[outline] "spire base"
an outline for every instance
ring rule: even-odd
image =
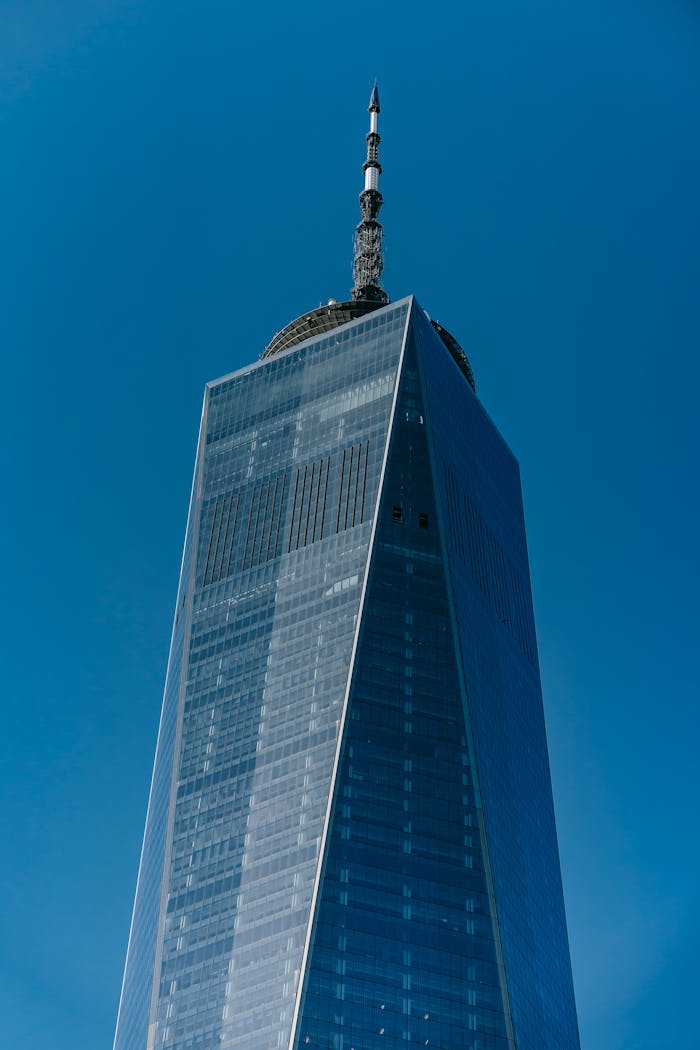
[[[382,305],[387,305],[390,301],[389,297],[385,291],[379,286],[370,284],[357,288],[353,288],[351,292],[352,302],[367,301],[375,302]]]

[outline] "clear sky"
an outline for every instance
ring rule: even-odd
[[[700,9],[694,0],[486,0],[335,4],[92,0],[4,0],[0,6],[0,288],[2,535],[0,658],[2,662],[0,1004],[3,1047],[111,1048],[141,840],[204,382],[254,360],[277,328],[320,301],[348,295],[370,85],[380,80],[387,292],[396,299],[410,292],[465,345],[475,368],[480,396],[521,462],[571,950],[584,1050],[683,1050],[697,1047],[696,988],[700,942],[699,853],[697,838],[698,656],[698,398],[700,330]]]

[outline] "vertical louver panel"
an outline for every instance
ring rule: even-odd
[[[271,560],[284,552],[291,553],[323,539],[329,532],[340,533],[365,522],[367,481],[369,458],[369,440],[299,467],[291,473],[270,478],[247,489],[219,497],[214,501],[203,551],[202,585],[207,586],[227,578],[234,572],[247,570]]]

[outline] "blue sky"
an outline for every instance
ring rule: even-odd
[[[7,494],[1,528],[3,717],[0,763],[4,852],[0,917],[0,1009],[6,1046],[111,1047],[154,747],[204,381],[254,360],[274,332],[302,311],[348,292],[370,87],[380,78],[387,291],[395,299],[410,292],[465,345],[475,370],[481,398],[521,461],[555,796],[583,1050],[658,1050],[696,1046],[694,996],[700,941],[696,752],[698,735],[698,449],[700,172],[700,9],[688,0],[547,0],[417,4],[413,1],[338,6],[118,0],[4,1],[0,9],[0,308],[2,467]]]

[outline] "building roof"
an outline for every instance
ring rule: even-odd
[[[294,319],[275,335],[261,355],[261,359],[268,358],[301,342],[331,330],[383,307],[384,303],[373,300],[361,299],[338,302],[332,299],[327,303]],[[472,388],[476,391],[474,375],[468,357],[458,342],[444,326],[431,319],[431,323]]]

